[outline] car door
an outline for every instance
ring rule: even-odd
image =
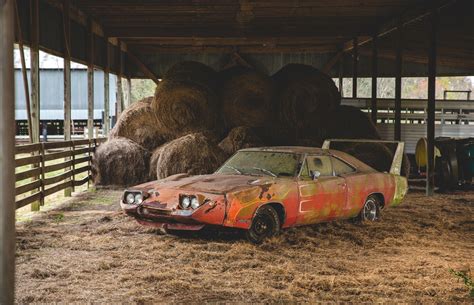
[[[353,214],[358,212],[361,208],[356,204],[353,203],[360,200],[355,197],[354,192],[364,184],[359,180],[362,176],[357,174],[357,170],[352,166],[343,160],[332,156],[331,159],[335,175],[345,180],[346,201],[344,207],[340,212],[338,218],[345,218],[354,216]]]
[[[331,158],[330,156],[314,155],[308,155],[305,160],[298,180],[299,202],[299,210],[297,224],[308,224],[326,221],[337,218],[340,212],[346,206],[346,190],[345,179],[334,175]],[[316,179],[311,179],[311,171],[318,171],[321,175]]]

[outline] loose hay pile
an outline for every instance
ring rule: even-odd
[[[157,178],[159,179],[180,173],[186,173],[191,175],[208,174],[214,172],[226,159],[225,153],[210,139],[201,133],[193,133],[174,140],[166,144],[161,148],[161,152],[158,158],[156,168]]]
[[[124,186],[138,184],[148,179],[148,168],[150,153],[143,147],[129,139],[123,138],[115,138],[109,140],[98,147],[94,155],[92,167],[92,173],[95,184],[100,185],[111,185]]]
[[[127,138],[148,149],[151,150],[164,143],[164,139],[163,134],[158,127],[156,118],[151,108],[153,97],[148,97],[134,103],[129,107],[123,111],[114,127],[110,132],[109,139],[112,139],[122,137]]]

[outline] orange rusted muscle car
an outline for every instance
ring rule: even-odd
[[[142,224],[157,226],[169,231],[178,230],[199,230],[206,226],[220,226],[244,229],[249,240],[255,243],[261,243],[267,237],[275,235],[283,228],[357,217],[362,221],[374,221],[378,219],[382,209],[400,204],[407,191],[407,179],[399,175],[403,143],[400,143],[389,173],[379,172],[346,153],[337,150],[303,147],[272,147],[241,149],[228,160],[213,174],[193,176],[178,174],[164,179],[143,184],[129,189],[124,192],[121,202],[121,206],[125,213],[134,217]],[[329,141],[322,147],[330,147]]]

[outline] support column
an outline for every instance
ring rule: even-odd
[[[92,30],[92,20],[89,18],[87,22],[87,43],[88,65],[87,71],[88,81],[88,118],[87,122],[88,134],[88,138],[91,139],[94,137],[94,36]]]
[[[352,98],[357,98],[357,87],[358,67],[358,39],[356,36],[353,40],[353,71],[352,94]]]
[[[106,135],[107,137],[109,132],[110,126],[110,99],[109,92],[110,88],[109,86],[110,78],[109,80],[110,66],[110,46],[109,41],[107,37],[105,37],[106,45],[106,56],[105,63],[106,61],[106,66],[104,70],[104,120],[103,124],[104,124],[103,128],[105,137]]]
[[[39,56],[39,1],[35,0],[30,0],[30,33],[31,37],[30,56],[30,64],[31,68],[30,72],[31,84],[31,109],[32,131],[32,139],[34,143],[39,142],[40,136],[40,91]]]
[[[128,96],[128,103],[127,107],[129,107],[132,103],[132,86],[130,77],[127,77],[127,86],[128,94],[127,92]]]
[[[396,38],[396,57],[395,90],[395,126],[394,139],[400,142],[401,138],[401,93],[402,87],[401,89],[402,73],[402,45],[403,41],[402,32],[402,26],[400,22],[397,28],[396,33],[397,37]]]
[[[70,23],[70,0],[63,0],[63,21],[64,43],[64,67],[63,71],[64,91],[64,120],[63,124],[64,132],[64,141],[71,141],[72,129],[71,123],[72,121],[71,84],[71,58]],[[71,196],[72,188],[66,188],[64,191],[64,195],[67,197]],[[65,169],[67,171],[71,170],[71,166]],[[64,161],[68,161],[72,158],[68,157]]]
[[[376,32],[373,36],[372,43],[372,77],[371,82],[372,80],[371,97],[371,119],[374,124],[378,123],[377,122],[377,85],[378,63],[378,56],[377,43],[377,39],[378,37]]]
[[[438,21],[439,19],[438,12],[435,8],[430,15],[431,26],[429,55],[428,64],[428,93],[427,126],[427,169],[426,192],[426,196],[432,196],[434,193],[434,182],[435,170],[434,153],[435,123],[436,93],[436,72],[437,68],[436,64],[437,58],[437,41]]]
[[[122,51],[121,42],[119,39],[118,43],[119,59],[119,70],[117,74],[117,78],[116,82],[117,84],[116,89],[117,90],[116,95],[116,120],[117,122],[124,108],[123,93],[122,83],[123,63],[123,56]]]
[[[342,98],[343,96],[343,82],[344,64],[344,53],[343,53],[340,58],[339,63],[339,91],[341,95]]]
[[[14,275],[15,267],[15,174],[14,149],[15,145],[14,110],[14,80],[13,57],[13,36],[14,32],[13,21],[14,11],[13,0],[0,1],[0,110],[0,207],[0,299],[0,304],[13,304],[14,300],[14,287],[15,279]]]

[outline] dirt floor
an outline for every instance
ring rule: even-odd
[[[474,192],[435,196],[427,199],[422,193],[410,193],[402,206],[384,211],[382,221],[367,225],[344,221],[291,229],[260,246],[249,244],[238,234],[198,235],[185,238],[165,235],[159,231],[142,227],[120,212],[118,207],[119,191],[102,190],[82,194],[56,210],[42,213],[33,220],[17,226],[17,275],[16,302],[135,302],[140,303],[163,302],[217,302],[232,301],[255,302],[303,302],[326,301],[379,302],[459,302],[472,303],[468,290],[460,279],[449,272],[450,268],[463,271],[474,269]]]

